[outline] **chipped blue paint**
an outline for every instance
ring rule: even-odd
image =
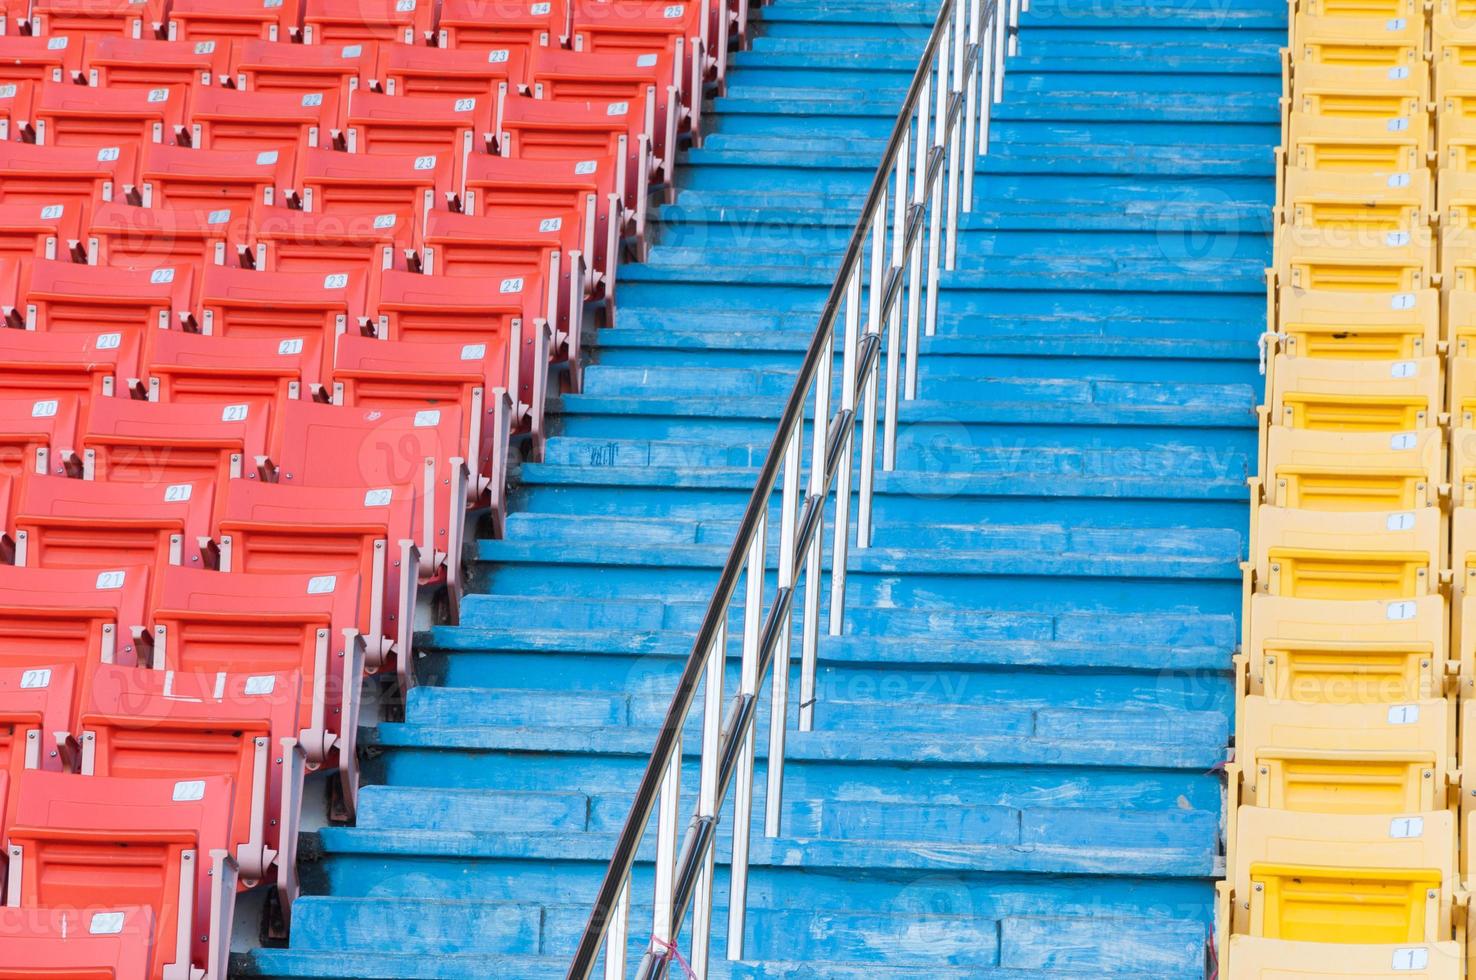
[[[755,841],[746,962],[728,963],[717,940],[715,978],[1199,977],[1218,855],[1220,787],[1211,770],[1225,753],[1244,532],[1244,484],[1254,452],[1255,333],[1262,314],[1283,0],[1033,0],[977,184],[982,206],[962,223],[960,269],[944,275],[939,336],[925,341],[920,399],[902,408],[900,471],[878,476],[876,547],[851,555],[849,635],[821,641],[819,731],[791,736],[781,839]],[[658,242],[647,263],[624,272],[619,326],[598,336],[583,394],[562,397],[545,461],[521,467],[506,539],[469,545],[475,571],[461,626],[427,634],[429,684],[413,692],[404,721],[364,733],[373,760],[357,827],[321,831],[289,949],[253,952],[245,971],[280,977],[543,977],[561,975],[825,293],[931,17],[927,0],[782,0],[767,7],[752,50],[739,54],[704,148],[687,152],[678,200],[657,214]],[[646,939],[650,867],[637,866],[631,949]],[[690,798],[698,769],[689,753],[683,784]],[[761,739],[759,808],[768,756]]]

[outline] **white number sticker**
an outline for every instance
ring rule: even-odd
[[[533,3],[529,11],[532,16],[543,16],[551,13],[551,3],[547,2]]]
[[[219,224],[228,223],[231,218],[231,211],[227,209],[218,209],[208,213],[207,218],[207,224]]]
[[[1403,132],[1408,130],[1409,120],[1405,118],[1394,118],[1387,120],[1386,127],[1389,132]]]
[[[1416,615],[1417,607],[1416,603],[1412,601],[1400,601],[1389,603],[1386,609],[1386,619],[1390,621],[1405,621],[1413,619]]]
[[[1389,176],[1386,184],[1391,188],[1400,189],[1409,187],[1412,179],[1410,173],[1397,173]]]
[[[435,168],[437,160],[436,156],[433,155],[417,156],[414,162],[414,170],[421,171],[431,170]]]
[[[607,107],[607,116],[620,116],[627,115],[629,110],[629,104],[625,102],[610,103]]]
[[[98,590],[115,590],[120,589],[124,586],[126,578],[126,572],[119,570],[101,572],[97,575],[95,587]]]
[[[1412,530],[1415,524],[1415,514],[1410,512],[1388,514],[1386,521],[1386,529],[1392,532]]]
[[[94,346],[96,350],[112,350],[120,348],[121,344],[121,333],[109,333],[97,336]]]
[[[150,278],[150,284],[169,284],[173,282],[175,278],[175,270],[172,268],[160,268],[151,271]]]
[[[590,160],[588,161],[580,161],[575,164],[574,173],[577,175],[590,175],[596,173],[597,169],[597,161]]]
[[[1387,717],[1388,723],[1392,725],[1408,725],[1418,723],[1420,713],[1418,705],[1410,704],[1389,706]]]
[[[265,151],[259,152],[256,158],[256,163],[260,166],[275,165],[279,159],[279,152],[276,150]]]
[[[194,48],[194,53],[198,55],[214,54],[216,42],[212,40],[205,41],[197,42]]]
[[[1409,450],[1415,448],[1417,444],[1417,435],[1414,433],[1396,433],[1391,436],[1390,445],[1391,450],[1399,451],[1402,450]]]
[[[336,587],[336,575],[319,575],[309,579],[307,587],[307,595],[332,594]]]
[[[99,912],[92,915],[89,925],[89,933],[93,935],[112,935],[121,934],[125,921],[125,913],[116,911],[112,912]]]
[[[157,88],[149,90],[146,101],[151,104],[156,103],[161,103],[167,101],[169,96],[169,90],[166,88]]]
[[[416,8],[416,0],[397,0],[395,8],[397,12],[403,13],[408,12],[413,12]]]
[[[391,503],[392,497],[392,490],[387,488],[381,489],[373,489],[366,492],[364,498],[364,507],[378,507],[387,506]]]
[[[64,213],[64,206],[59,204],[55,204],[45,206],[41,209],[40,216],[42,220],[60,219]]]
[[[1409,232],[1403,231],[1397,231],[1393,232],[1387,232],[1385,238],[1385,243],[1387,247],[1404,247],[1410,244],[1410,236]]]
[[[301,103],[302,107],[320,107],[323,103],[323,97],[322,93],[307,93],[302,96]]]
[[[100,162],[109,162],[118,161],[120,154],[120,149],[117,147],[105,147],[98,150],[96,159]]]
[[[362,46],[357,44],[344,46],[341,51],[341,57],[345,59],[356,58],[360,57],[362,53]]]
[[[177,781],[173,789],[173,802],[190,802],[202,800],[204,796],[205,786],[205,780]]]
[[[1407,20],[1404,18],[1392,18],[1387,21],[1386,26],[1387,31],[1392,32],[1396,32],[1405,30],[1407,26]]]
[[[453,105],[453,111],[458,113],[469,112],[474,110],[476,106],[476,98],[462,98],[455,101]]]
[[[192,496],[192,484],[176,484],[165,487],[164,498],[164,502],[186,502],[190,500]]]
[[[41,400],[33,403],[32,413],[32,418],[47,418],[54,417],[58,414],[59,406],[59,400]]]
[[[486,350],[486,344],[469,344],[462,347],[460,355],[460,359],[464,361],[473,360],[480,360],[485,358]]]
[[[495,64],[505,63],[509,61],[510,57],[510,52],[504,48],[497,50],[488,51],[488,62]]]
[[[374,218],[373,225],[374,229],[385,229],[395,227],[397,219],[396,215],[392,214],[379,215]]]
[[[278,347],[278,354],[284,356],[289,356],[298,355],[302,353],[304,346],[304,340],[300,338],[282,340]]]
[[[275,686],[275,675],[255,675],[247,678],[244,687],[244,693],[249,696],[263,696],[273,693]]]
[[[643,54],[638,57],[636,61],[636,67],[641,68],[647,68],[657,66],[659,55],[652,53],[650,54]]]
[[[1423,817],[1396,817],[1391,820],[1390,825],[1389,836],[1394,839],[1416,839],[1423,836]]]
[[[323,283],[323,288],[329,290],[346,288],[349,278],[347,273],[326,274]]]
[[[12,98],[16,95],[17,87],[15,84],[0,85],[0,99],[7,99]]]
[[[242,422],[248,420],[249,409],[249,405],[245,404],[235,404],[222,407],[221,414],[221,422]]]
[[[416,412],[414,419],[414,427],[420,428],[429,427],[435,427],[440,424],[441,414],[439,410],[423,410]]]
[[[1411,293],[1402,293],[1393,295],[1391,302],[1391,308],[1397,311],[1401,311],[1413,309],[1416,304],[1416,296]]]
[[[519,293],[523,290],[524,282],[523,278],[519,277],[503,279],[500,284],[499,290],[500,294]]]
[[[677,5],[670,5],[665,8],[663,16],[667,19],[676,19],[682,17],[684,13],[684,5],[679,4]]]
[[[1391,378],[1399,379],[1415,377],[1418,373],[1418,364],[1413,361],[1399,361],[1392,364],[1390,370],[1390,374]]]
[[[20,684],[21,689],[37,689],[49,687],[52,674],[51,668],[26,669],[22,674]]]
[[[47,50],[62,50],[68,47],[68,36],[59,36],[48,39]]]
[[[1400,947],[1393,951],[1391,966],[1391,970],[1395,972],[1407,972],[1424,970],[1428,968],[1429,960],[1429,950],[1425,947]]]
[[[558,217],[541,219],[538,230],[542,233],[556,232],[561,230],[562,226],[562,220]]]

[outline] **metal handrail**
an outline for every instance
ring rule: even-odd
[[[1001,100],[1005,53],[1012,49],[1023,0],[943,0],[871,187],[682,673],[567,975],[572,980],[590,979],[603,949],[605,980],[625,980],[631,873],[653,812],[658,816],[652,937],[635,975],[643,980],[664,978],[690,907],[692,916],[690,969],[704,980],[708,972],[717,825],[731,787],[735,791],[727,955],[742,958],[753,797],[755,729],[760,685],[773,669],[765,834],[779,836],[796,582],[802,577],[799,729],[813,729],[822,577],[830,571],[828,633],[843,633],[853,469],[857,469],[856,549],[870,546],[881,364],[886,363],[882,469],[895,469],[899,402],[917,398],[919,332],[936,333],[940,268],[955,268],[959,213],[973,210],[975,155],[987,152],[991,105]],[[678,851],[683,731],[701,685],[704,694],[699,789],[696,807]],[[723,711],[729,612],[743,578],[740,690]],[[765,603],[766,541],[775,490],[780,491],[777,587]],[[831,491],[836,497],[831,567],[826,569],[821,540]],[[842,354],[839,407],[831,407],[836,334],[840,325]],[[805,426],[812,428],[809,473],[805,474]],[[855,445],[858,422],[862,431],[859,462]]]

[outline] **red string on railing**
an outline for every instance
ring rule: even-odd
[[[683,972],[685,980],[697,980],[697,976],[682,954],[675,942],[667,942],[653,937],[652,944],[656,947],[661,949],[670,955]]]

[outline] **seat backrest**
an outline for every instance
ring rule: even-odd
[[[198,268],[223,262],[236,252],[237,243],[243,240],[249,203],[245,199],[230,206],[209,209],[193,206],[186,196],[182,201],[166,206],[140,208],[118,203],[101,203],[94,209],[84,242],[89,263],[131,269]]]
[[[365,312],[367,275],[361,270],[347,266],[335,272],[267,272],[213,265],[205,271],[201,300],[202,316],[201,325],[203,333],[227,337],[290,340],[311,335],[319,337],[326,357],[337,334],[358,329]]]
[[[153,961],[155,919],[151,908],[135,906],[102,909],[52,908],[15,908],[0,906],[0,980],[36,980],[39,976],[51,980],[120,980],[147,976]]]
[[[0,565],[0,668],[20,670],[67,664],[76,672],[78,691],[100,664],[116,664],[130,668],[148,660],[148,637],[143,631],[149,606],[152,569],[142,566],[57,569]],[[68,713],[76,706],[69,701]]]
[[[213,399],[183,404],[116,398],[94,400],[84,427],[81,449],[84,478],[155,486],[212,480],[217,486],[230,479],[256,476],[256,460],[267,455],[271,414],[248,402],[229,402]]]
[[[300,29],[301,9],[297,0],[249,0],[245,4],[229,0],[172,0],[166,36],[171,40],[187,41],[214,41],[225,43],[255,40],[265,43],[289,40]]]
[[[81,208],[60,204],[43,205],[22,202],[14,204],[0,204],[0,256],[18,259],[35,258],[56,259],[67,255],[70,242],[80,240],[82,236]]]
[[[438,47],[487,52],[517,45],[536,46],[561,46],[568,35],[570,10],[568,0],[443,0],[439,21]]]
[[[278,203],[284,190],[290,186],[295,164],[295,150],[271,146],[255,149],[201,149],[150,144],[145,146],[140,166],[141,195],[146,206],[194,207],[208,214],[228,209],[233,217],[249,213],[251,208]]]
[[[87,333],[114,332],[140,337],[147,331],[170,328],[192,309],[196,271],[190,264],[137,270],[58,261],[32,260],[22,278],[25,323],[30,329]]]
[[[96,88],[65,83],[43,82],[37,93],[34,126],[37,144],[59,146],[104,147],[130,141],[145,143],[172,143],[183,118],[186,90],[178,85],[147,88]]]
[[[521,275],[522,269],[488,269],[487,280],[459,277],[435,277],[390,270],[381,274],[377,303],[377,335],[386,340],[440,341],[444,343],[477,344],[505,348],[513,332],[513,319],[531,321],[545,312],[545,278]]]
[[[182,331],[161,331],[151,337],[143,374],[149,400],[177,405],[224,402],[249,404],[251,417],[264,416],[269,432],[280,408],[285,402],[309,395],[319,382],[323,360],[321,335],[311,334],[278,340],[269,338],[208,336]]]
[[[41,146],[15,141],[0,141],[0,203],[34,203],[42,206],[61,205],[77,208],[82,215],[89,214],[93,199],[108,201],[122,195],[124,188],[137,182],[139,147],[124,140],[105,147],[75,147]]]
[[[55,37],[23,36],[8,32],[0,40],[0,81],[9,82],[34,81],[62,81],[70,78],[73,72],[80,67],[84,44],[80,41],[73,43],[72,39],[64,35]]]
[[[259,152],[273,147],[286,154],[300,143],[309,147],[328,145],[333,131],[340,125],[340,95],[338,87],[326,87],[321,91],[305,93],[240,90],[213,86],[192,92],[187,116],[192,146],[199,148]]]
[[[454,192],[455,154],[383,155],[352,154],[318,149],[306,149],[299,153],[295,188],[305,210],[330,214],[408,212],[420,215],[433,208],[444,206]]]
[[[13,780],[25,769],[63,770],[63,760],[55,742],[59,733],[74,733],[72,721],[77,689],[76,671],[68,664],[24,668],[0,666],[0,773],[8,773]],[[0,792],[0,809],[4,808],[4,795]]]
[[[303,41],[307,44],[339,45],[373,41],[383,43],[421,44],[429,39],[434,25],[436,5],[428,0],[304,0]]]
[[[33,474],[65,474],[74,469],[77,461],[74,453],[80,433],[80,399],[70,393],[48,398],[0,398],[0,474],[22,481]]]
[[[516,42],[489,50],[433,48],[395,44],[380,47],[377,72],[388,95],[443,95],[495,99],[499,82],[505,81],[513,85],[521,84],[526,74],[529,46],[526,42]]]
[[[414,246],[416,217],[413,211],[390,212],[381,214],[361,213],[324,214],[283,207],[258,208],[253,215],[251,239],[255,248],[249,260],[258,269],[268,271],[312,272],[325,275],[348,268],[360,269],[367,273],[374,269],[407,269],[407,254]]]
[[[151,89],[170,85],[214,87],[218,78],[224,75],[228,67],[229,45],[214,40],[166,42],[154,40],[151,34],[148,40],[114,37],[88,37],[83,50],[87,84],[94,87]]]
[[[173,563],[205,568],[208,554],[201,545],[208,542],[215,487],[209,482],[169,484],[119,483],[70,479],[56,476],[37,476],[27,479],[15,505],[16,565],[50,568],[99,568],[141,564],[157,568]]]
[[[341,45],[292,46],[251,39],[239,39],[232,46],[231,71],[237,87],[244,90],[292,92],[300,95],[323,91],[327,87],[336,87],[345,101],[350,93],[364,87],[374,78],[379,46],[372,42],[359,42]],[[208,2],[229,4],[233,0],[176,0],[175,11],[179,10],[181,4]],[[296,7],[296,3],[287,3],[284,8]]]

